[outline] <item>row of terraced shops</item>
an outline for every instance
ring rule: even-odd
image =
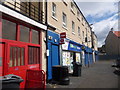
[[[23,78],[24,80],[20,85],[21,88],[25,88],[29,80],[27,80],[27,75],[30,74],[32,79],[32,73],[29,73],[26,71],[31,70],[37,70],[43,74],[45,75],[44,80],[47,81],[52,79],[52,66],[57,65],[61,65],[68,66],[69,70],[69,73],[73,73],[73,66],[72,62],[79,62],[83,64],[83,66],[88,66],[89,64],[93,64],[97,59],[98,61],[97,57],[98,53],[90,48],[84,45],[71,40],[67,37],[64,44],[60,44],[60,34],[56,33],[53,31],[49,30],[47,25],[40,23],[37,22],[32,19],[5,6],[1,4],[0,5],[1,16],[0,23],[0,33],[1,31],[0,40],[0,76],[2,76],[10,74],[14,74],[19,76]],[[27,87],[33,88],[29,86],[33,84],[31,84]],[[34,83],[38,83],[36,82],[31,82]],[[38,76],[36,75],[36,77],[40,77]],[[33,87],[35,87],[34,84]]]
[[[73,72],[73,62],[77,62],[82,64],[83,67],[91,65],[97,61],[98,59],[98,51],[94,51],[90,48],[86,46],[73,41],[69,39],[66,39],[64,44],[60,45],[59,43],[60,35],[57,34],[53,32],[48,30],[47,37],[48,35],[48,44],[47,42],[48,47],[47,49],[49,53],[47,57],[48,63],[47,61],[48,65],[47,63],[48,68],[47,66],[48,74],[47,79],[50,80],[52,79],[52,66],[59,65],[68,66],[69,72],[70,73],[72,74]],[[50,37],[52,38],[49,38]]]

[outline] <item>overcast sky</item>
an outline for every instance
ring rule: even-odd
[[[81,2],[81,0],[75,0],[78,5],[80,8],[82,12],[86,18],[89,23],[94,25],[92,26],[93,30],[97,36],[98,38],[98,47],[101,47],[104,43],[106,37],[111,28],[114,28],[115,31],[119,30],[118,29],[118,2],[112,2],[114,1],[108,2],[104,2],[105,0],[101,2],[97,2],[97,0],[95,3],[95,0],[90,2],[90,0],[85,2]]]

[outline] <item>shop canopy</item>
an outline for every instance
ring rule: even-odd
[[[82,50],[82,45],[71,40],[69,41],[68,50],[72,51],[81,52]]]

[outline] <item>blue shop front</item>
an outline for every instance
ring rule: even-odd
[[[82,55],[81,57],[82,53],[81,55],[82,48],[81,50],[82,45],[75,42],[71,40],[67,39],[65,40],[65,44],[62,45],[62,65],[67,66],[68,66],[69,72],[69,73],[73,73],[73,62],[77,62],[81,63],[82,61]]]
[[[85,61],[84,59],[85,66],[89,65],[93,63],[93,53],[92,55],[93,50],[90,48],[85,46]]]
[[[47,33],[47,80],[51,80],[52,78],[52,66],[59,65],[60,65],[60,57],[59,44],[59,35],[53,32],[48,30]]]

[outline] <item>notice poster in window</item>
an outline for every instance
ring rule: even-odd
[[[80,62],[81,61],[80,58],[80,53],[76,53],[76,62]]]
[[[67,66],[66,59],[66,54],[68,53],[63,51],[63,56],[62,54],[63,58],[62,56],[63,60],[63,65]]]
[[[63,51],[63,65],[67,66],[70,65],[71,61],[70,60],[70,52],[67,52]]]

